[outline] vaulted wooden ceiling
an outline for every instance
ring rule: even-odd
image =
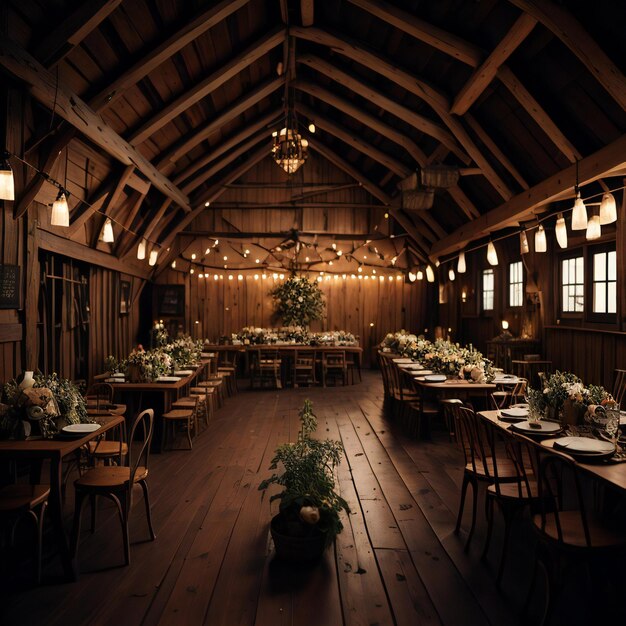
[[[176,0],[11,0],[13,41],[0,42],[0,66],[28,87],[34,98],[66,122],[51,129],[48,116],[34,130],[30,143],[46,148],[39,162],[50,167],[60,149],[76,136],[106,152],[119,164],[93,196],[107,212],[128,182],[135,181],[123,223],[134,232],[167,247],[237,180],[269,154],[270,134],[283,119],[286,80],[312,151],[361,184],[373,202],[387,209],[422,257],[447,254],[494,230],[517,224],[537,211],[572,197],[577,160],[582,184],[610,185],[609,178],[626,172],[626,91],[624,42],[620,28],[626,21],[625,3],[539,0],[395,0],[391,3],[374,0],[235,0],[219,2]],[[396,184],[408,174],[431,163],[456,167],[461,175],[457,186],[436,192],[433,210],[402,211]],[[91,219],[104,220],[79,204],[73,211],[71,233]],[[35,179],[15,207],[17,215],[25,210],[42,182]],[[128,254],[135,242],[129,236],[116,246],[118,256]],[[317,125],[315,136],[305,131],[309,120]]]

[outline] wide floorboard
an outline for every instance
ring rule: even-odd
[[[100,502],[97,531],[91,535],[85,518],[79,556],[80,578],[76,583],[58,583],[59,564],[51,545],[46,552],[43,584],[39,587],[28,586],[26,569],[3,584],[2,624],[97,625],[312,625],[318,626],[419,624],[472,625],[531,623],[542,601],[540,591],[529,606],[530,618],[521,618],[532,559],[532,540],[520,523],[504,582],[504,593],[497,593],[493,579],[502,540],[497,532],[487,561],[480,561],[484,528],[482,522],[468,554],[464,551],[465,533],[454,534],[463,467],[462,453],[435,424],[432,442],[405,437],[384,409],[380,375],[367,371],[362,384],[344,388],[244,391],[229,399],[194,443],[193,451],[169,451],[151,457],[149,482],[157,540],[149,543],[142,499],[135,500],[131,523],[131,566],[124,567],[119,523],[109,502]],[[341,492],[352,509],[344,521],[345,529],[319,565],[299,568],[274,560],[267,526],[278,505],[256,487],[267,474],[276,445],[296,438],[299,410],[305,397],[313,401],[321,435],[341,439],[347,454],[337,473]],[[66,507],[69,522],[73,505],[73,489],[69,483]]]

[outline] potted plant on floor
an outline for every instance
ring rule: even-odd
[[[272,519],[270,528],[278,558],[291,561],[304,561],[317,559],[343,528],[339,515],[342,510],[349,512],[348,503],[335,492],[335,467],[339,464],[343,448],[339,441],[314,439],[311,435],[317,429],[317,421],[312,409],[312,403],[306,399],[300,415],[301,428],[296,442],[284,444],[277,448],[270,469],[275,470],[281,466],[282,472],[274,474],[260,484],[259,489],[264,490],[274,484],[283,487],[282,491],[272,496],[269,501],[280,500],[279,513]]]

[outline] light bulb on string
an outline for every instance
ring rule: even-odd
[[[588,224],[587,211],[586,207],[582,199],[579,191],[578,190],[572,213],[572,221],[571,226],[572,230],[585,230]]]
[[[146,246],[147,242],[145,238],[142,238],[139,243],[137,249],[137,259],[140,260],[144,260],[146,257]]]
[[[435,282],[435,277],[433,269],[431,265],[427,265],[426,268],[426,273],[427,281],[431,283]]]
[[[466,266],[465,252],[463,251],[462,251],[459,256],[457,266],[457,272],[461,274],[466,272],[467,267]]]
[[[601,237],[601,223],[599,215],[595,214],[589,219],[586,234],[586,240],[593,240],[597,239]]]
[[[10,154],[6,151],[0,159],[0,199],[12,201],[15,199],[15,189],[13,172],[8,160]]]
[[[525,230],[521,230],[523,231],[520,231],[520,252],[521,254],[525,254],[529,253],[529,244],[527,234]]]
[[[563,249],[567,248],[568,243],[567,232],[566,224],[563,215],[560,213],[558,213],[555,229],[555,233],[558,244]]]
[[[60,189],[56,199],[52,205],[50,224],[54,226],[69,227],[69,207],[67,201],[65,189]]]
[[[617,221],[617,211],[615,198],[612,193],[608,192],[603,194],[600,206],[599,219],[601,225],[607,225],[616,221]]]
[[[449,279],[450,281],[454,281],[456,277],[454,270],[455,269],[450,268],[448,272]]]
[[[539,225],[535,233],[535,253],[545,253],[547,250],[547,244],[545,231],[543,226]]]
[[[107,217],[101,231],[100,238],[101,241],[107,243],[114,243],[114,236],[111,219]]]
[[[420,270],[418,270],[416,276],[418,281],[419,281],[423,280],[424,275],[422,271]]]
[[[151,266],[155,266],[157,262],[158,258],[158,250],[154,249],[150,251],[149,260],[149,265]]]
[[[487,260],[491,266],[498,266],[498,257],[497,252],[494,245],[492,241],[489,241],[487,248]]]

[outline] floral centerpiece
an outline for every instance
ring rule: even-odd
[[[403,329],[394,333],[388,333],[380,344],[381,349],[384,351],[391,351],[404,354],[408,347],[414,344],[418,341],[418,337]]]
[[[34,385],[24,389],[13,379],[3,386],[3,402],[0,406],[0,438],[24,438],[36,430],[45,438],[51,438],[64,426],[70,424],[87,423],[91,421],[87,414],[86,403],[79,387],[69,379],[60,378],[56,373],[49,375],[38,373],[34,375]]]
[[[172,340],[164,345],[161,350],[169,355],[172,361],[172,367],[180,369],[196,365],[201,361],[202,341],[198,340],[194,340],[188,335],[182,335],[176,339]]]
[[[308,325],[313,321],[321,318],[324,310],[324,304],[321,291],[316,281],[293,274],[269,293],[273,297],[275,304],[275,311],[283,320],[286,325],[295,325],[303,327]]]
[[[152,381],[160,376],[169,374],[172,369],[173,361],[169,354],[161,348],[149,350],[144,350],[142,346],[138,345],[130,354],[126,360],[126,368],[125,373],[129,380],[134,381]]]

